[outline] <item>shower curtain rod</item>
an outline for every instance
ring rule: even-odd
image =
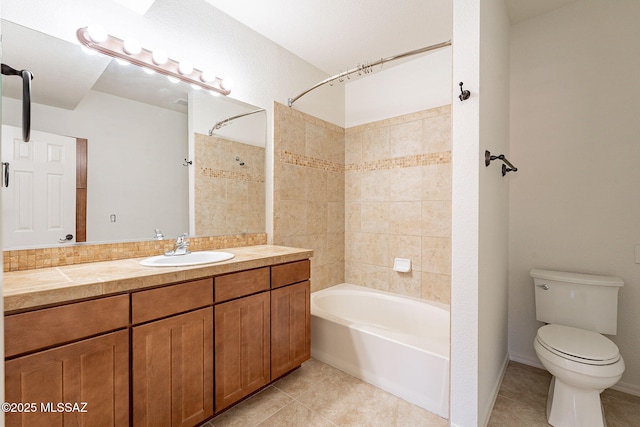
[[[223,127],[230,123],[233,120],[260,112],[265,111],[265,109],[264,108],[260,108],[249,112],[237,115],[227,118],[216,123],[209,131],[209,136],[212,136],[214,131]]]
[[[319,87],[338,79],[346,77],[355,72],[363,72],[366,74],[372,72],[371,68],[378,65],[388,62],[419,54],[449,46],[451,46],[451,40],[436,44],[426,47],[410,51],[397,55],[384,58],[369,64],[360,65],[356,67],[328,78],[318,83],[312,87],[293,98],[288,98],[288,106],[292,107],[293,103],[303,96]]]

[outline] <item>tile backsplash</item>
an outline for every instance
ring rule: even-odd
[[[173,248],[175,240],[152,240],[150,241],[126,242],[95,244],[78,244],[71,246],[64,246],[48,248],[9,250],[3,252],[3,268],[4,272],[35,269],[101,261],[152,256],[158,255]],[[267,233],[256,233],[254,234],[244,234],[220,236],[194,237],[189,238],[190,250],[195,251],[267,244]]]

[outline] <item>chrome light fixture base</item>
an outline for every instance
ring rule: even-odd
[[[230,94],[231,90],[225,87],[223,78],[212,76],[210,72],[190,67],[185,67],[184,60],[181,67],[180,62],[169,58],[163,63],[154,56],[153,51],[143,48],[132,50],[127,42],[127,48],[125,51],[125,41],[106,33],[96,40],[90,36],[89,27],[84,27],[77,30],[77,37],[81,44],[86,47],[112,57],[126,61],[147,69],[153,70],[158,73],[226,96]]]

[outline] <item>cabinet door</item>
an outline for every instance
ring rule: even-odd
[[[35,412],[6,413],[6,425],[31,427],[36,426],[119,426],[129,425],[129,331],[119,331],[10,360],[5,363],[5,398],[7,402],[17,402],[35,404]]]
[[[215,305],[215,343],[216,413],[270,382],[270,292],[264,292],[217,305]]]
[[[193,426],[213,415],[213,308],[210,307],[171,317],[133,328],[133,412],[134,426]]]
[[[271,291],[271,321],[272,325],[271,334],[271,362],[272,378],[275,379],[295,368],[310,358],[310,282],[306,281],[293,285],[285,286]]]

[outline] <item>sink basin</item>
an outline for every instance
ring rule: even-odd
[[[198,251],[183,255],[171,256],[160,255],[147,258],[141,261],[140,264],[144,266],[157,267],[167,267],[188,266],[212,263],[224,261],[234,258],[234,254],[228,252],[212,251]]]

